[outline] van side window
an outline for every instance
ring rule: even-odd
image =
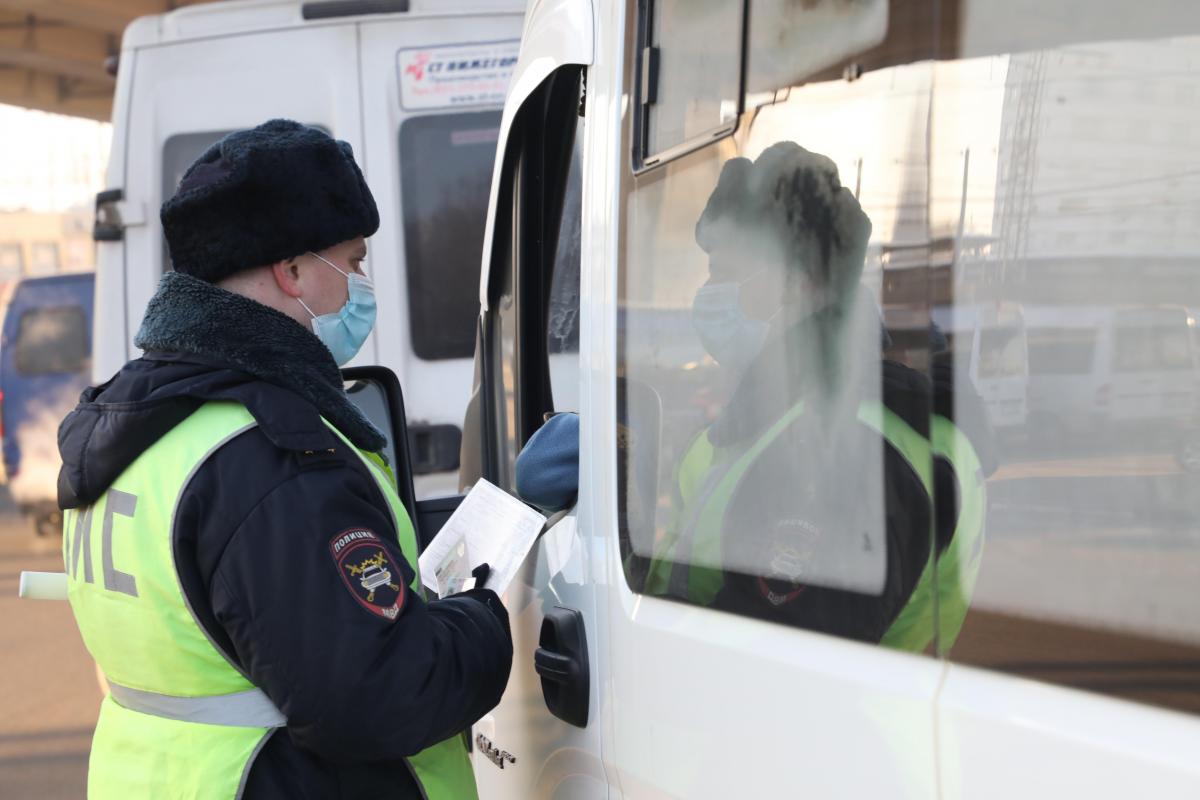
[[[1200,203],[1200,155],[1194,135],[1200,124],[1195,65],[1200,57],[1200,5],[1151,0],[1134,15],[1112,0],[1091,3],[1088,15],[1048,19],[1043,9],[964,0],[940,37],[957,57],[938,62],[931,150],[931,228],[957,239],[957,258],[944,260],[931,277],[933,316],[954,343],[933,357],[952,363],[957,428],[990,427],[997,446],[983,462],[985,480],[962,480],[958,515],[984,523],[986,535],[958,554],[953,569],[939,570],[940,583],[957,576],[969,606],[947,594],[939,614],[960,633],[942,636],[939,649],[949,660],[1139,702],[1200,714],[1200,626],[1195,590],[1199,580],[1200,378],[1196,332],[1200,311],[1199,233],[1186,209]],[[1012,369],[990,372],[982,343],[1003,328]],[[962,398],[979,398],[974,423]]]
[[[571,158],[558,226],[558,233],[545,322],[552,411],[579,411],[579,374],[581,223],[581,173],[582,119],[580,117]]]
[[[416,356],[428,360],[470,358],[474,351],[478,305],[479,265],[500,117],[500,111],[427,115],[408,119],[400,126],[399,143],[406,276],[411,339]]]
[[[733,136],[627,177],[625,237],[618,281],[618,515],[624,570],[630,588],[642,594],[914,652],[924,652],[933,640],[933,474],[929,441],[928,316],[923,293],[928,254],[923,214],[928,198],[922,170],[933,67],[918,46],[914,62],[884,67],[859,80],[807,82],[804,72],[789,75],[795,84],[771,86],[771,101],[742,117]],[[679,56],[678,73],[709,89],[726,78],[709,60],[735,39],[738,22],[725,20],[722,35],[690,33],[695,48]],[[769,4],[800,29],[823,25],[813,36],[836,33],[840,22],[821,4]],[[899,269],[899,280],[881,281],[882,253],[895,237],[909,242],[887,256]],[[864,120],[891,119],[863,136]],[[889,334],[885,309],[901,323]]]
[[[90,356],[89,335],[86,316],[79,306],[62,306],[25,310],[19,320],[15,346],[15,362],[18,373],[28,376],[81,372],[87,368]]]
[[[547,412],[578,409],[578,384],[581,199],[580,150],[583,120],[577,113],[580,95],[580,70],[572,68],[557,71],[526,103],[511,128],[501,178],[489,286],[489,313],[484,322],[483,371],[487,388],[485,402],[492,455],[486,477],[505,488],[513,488],[515,459],[521,448],[542,423]]]
[[[685,0],[644,0],[640,5],[640,57],[637,61],[639,115],[638,140],[639,144],[638,163],[650,165],[731,131],[739,113],[740,63],[742,55],[742,3],[696,3]]]
[[[759,618],[1148,704],[1200,714],[1200,617],[1194,612],[1200,545],[1195,529],[1200,464],[1199,236],[1186,211],[1200,200],[1200,152],[1186,134],[1200,128],[1194,65],[1200,54],[1200,5],[1153,0],[1135,16],[1108,0],[1087,15],[1049,16],[986,0],[953,3],[788,3],[752,2],[744,112],[732,137],[624,177],[625,234],[618,283],[618,430],[619,529],[628,585],[642,594]],[[823,45],[771,52],[765,43],[795,35]],[[780,65],[796,67],[789,87],[772,82]],[[828,58],[828,47],[844,41],[863,49]]]

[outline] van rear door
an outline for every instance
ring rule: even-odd
[[[479,266],[488,196],[504,94],[516,57],[521,28],[521,6],[515,3],[511,9],[468,15],[407,15],[363,21],[361,43],[366,176],[373,187],[392,187],[376,193],[382,229],[372,240],[368,264],[384,310],[376,324],[377,362],[390,368],[401,378],[411,415],[409,430],[418,498],[455,493],[461,428],[470,387],[478,304]]]
[[[253,126],[273,117],[286,117],[321,127],[362,153],[362,123],[359,104],[355,25],[345,24],[270,30],[134,47],[124,51],[120,69],[134,72],[126,117],[118,117],[114,149],[123,148],[124,175],[109,175],[110,185],[124,188],[125,205],[142,224],[127,224],[119,261],[108,254],[101,262],[105,301],[98,349],[106,355],[103,366],[109,373],[137,354],[132,342],[146,306],[168,264],[158,212],[163,201],[173,193],[184,171],[207,147],[228,132]],[[162,22],[151,17],[131,26],[126,41],[146,38],[137,27]],[[116,293],[112,272],[119,269],[124,286]],[[115,348],[107,342],[120,335],[122,347]],[[112,314],[119,296],[124,314]],[[365,353],[374,355],[374,346],[369,344]]]

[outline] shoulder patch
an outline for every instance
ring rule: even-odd
[[[330,553],[346,587],[360,605],[372,614],[390,621],[399,617],[405,601],[406,592],[403,582],[403,573],[393,561],[381,539],[372,531],[362,528],[350,528],[334,536],[329,543]]]

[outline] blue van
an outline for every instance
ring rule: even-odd
[[[16,286],[4,319],[2,345],[0,349],[0,434],[3,440],[3,460],[10,493],[22,512],[33,518],[38,536],[58,530],[61,522],[56,500],[56,484],[60,461],[57,450],[57,427],[90,381],[94,273],[77,273],[25,279]]]

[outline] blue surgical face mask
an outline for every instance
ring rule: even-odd
[[[376,302],[373,285],[370,279],[363,275],[352,273],[347,273],[322,256],[309,252],[314,256],[346,277],[348,281],[348,299],[339,312],[316,316],[302,299],[296,298],[312,317],[311,325],[314,333],[331,352],[337,364],[341,366],[349,362],[360,349],[373,328],[376,316]]]
[[[739,299],[741,284],[736,282],[709,283],[700,288],[693,301],[693,324],[706,351],[722,366],[736,369],[748,366],[758,355],[765,343],[769,332],[769,322],[748,318],[741,309]]]

